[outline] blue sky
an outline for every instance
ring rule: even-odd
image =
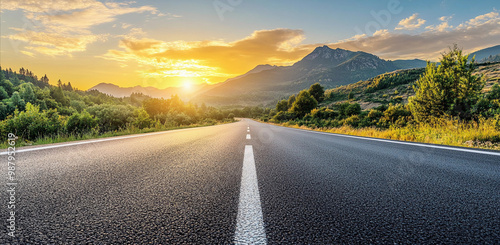
[[[24,66],[38,74],[47,74],[53,83],[60,78],[64,81],[70,81],[79,88],[86,89],[100,82],[108,82],[123,86],[153,86],[162,88],[190,83],[216,83],[245,72],[260,64],[287,65],[294,63],[320,45],[373,53],[385,59],[410,59],[417,58],[436,61],[442,52],[455,43],[468,52],[500,44],[500,22],[498,1],[402,1],[395,0],[373,1],[329,1],[311,0],[307,1],[263,0],[201,0],[179,1],[151,0],[133,2],[86,0],[3,0],[1,18],[1,66],[16,69]]]

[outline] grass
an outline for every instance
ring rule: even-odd
[[[168,127],[160,126],[162,127],[156,127],[140,129],[139,128],[131,127],[122,130],[107,132],[100,134],[92,133],[77,135],[73,134],[67,135],[59,135],[52,137],[45,137],[37,139],[33,141],[29,141],[21,139],[16,141],[16,147],[41,145],[74,141],[83,140],[102,138],[127,135],[147,133],[154,132],[166,131],[179,129],[199,127],[216,125],[234,122],[234,121],[229,121],[209,123],[195,124],[178,126]],[[6,149],[9,147],[7,141],[0,143],[0,149]]]
[[[412,125],[400,128],[396,127],[392,127],[388,129],[382,129],[373,127],[365,128],[355,128],[348,126],[343,126],[335,128],[317,128],[315,129],[304,126],[299,126],[288,122],[275,125],[277,125],[295,128],[341,134],[369,137],[415,142],[436,144],[453,146],[477,148],[495,150],[500,150],[500,131],[495,128],[495,119],[482,120],[478,123],[474,122],[461,122],[457,120],[447,119],[440,119],[432,123]]]

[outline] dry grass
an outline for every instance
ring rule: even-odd
[[[314,129],[304,126],[299,126],[289,123],[283,123],[278,125],[289,127],[333,133],[369,137],[416,142],[456,146],[497,150],[500,150],[500,131],[495,129],[495,125],[496,121],[494,119],[482,120],[478,123],[474,122],[461,122],[457,120],[447,119],[441,119],[429,124],[424,124],[412,125],[400,128],[396,127],[392,127],[388,129],[381,129],[372,127],[359,129],[348,126],[344,126],[336,128],[322,128]]]

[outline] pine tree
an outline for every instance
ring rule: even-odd
[[[472,118],[472,108],[477,101],[484,85],[484,83],[480,76],[473,75],[475,68],[475,58],[468,62],[468,55],[462,55],[462,51],[455,45],[448,53],[444,53],[441,60],[441,64],[437,67],[435,63],[428,62],[425,73],[418,79],[414,88],[416,94],[409,99],[409,107],[417,121],[425,122],[429,121],[432,117],[453,116],[468,120]]]

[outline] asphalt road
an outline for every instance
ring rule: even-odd
[[[16,155],[17,184],[15,195],[16,238],[7,235],[9,212],[7,205],[10,193],[5,190],[1,192],[0,217],[3,223],[0,244],[225,244],[250,242],[278,244],[500,244],[500,153],[488,151],[472,152],[458,148],[447,149],[317,133],[268,125],[247,120],[231,124],[165,132],[136,137],[117,137],[110,140],[74,145],[60,144],[53,148],[23,150],[18,149]],[[0,155],[2,186],[6,186],[7,170],[7,155]]]

